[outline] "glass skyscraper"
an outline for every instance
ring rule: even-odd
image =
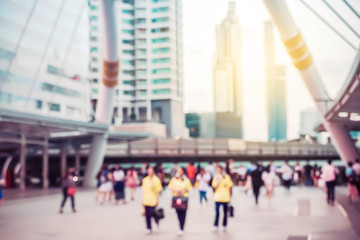
[[[273,31],[273,27],[272,22],[268,21],[264,23],[265,56],[266,78],[266,102],[267,110],[268,132],[268,141],[283,141],[287,140],[287,124],[286,91],[286,69],[284,65],[275,65],[275,49]]]
[[[29,0],[25,1],[17,0],[8,1],[2,0],[0,4],[0,107],[22,111],[84,121],[88,120],[91,113],[90,100],[90,84],[88,78],[89,40],[89,31],[87,3],[82,0],[65,0],[61,1]]]

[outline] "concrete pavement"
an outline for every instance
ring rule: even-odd
[[[53,194],[45,196],[20,199],[8,201],[0,208],[0,238],[9,240],[76,239],[84,239],[88,240],[95,239],[142,239],[157,240],[180,239],[194,240],[198,239],[211,240],[220,239],[289,240],[301,239],[322,240],[351,240],[360,239],[356,234],[348,217],[343,211],[342,205],[331,207],[325,203],[323,192],[319,189],[300,187],[292,188],[288,195],[283,188],[278,187],[272,200],[268,201],[265,197],[265,189],[262,188],[260,203],[256,206],[251,192],[247,195],[239,188],[235,188],[232,203],[235,209],[235,218],[230,218],[228,228],[226,233],[220,231],[216,233],[211,232],[214,218],[214,206],[211,192],[208,193],[209,203],[201,207],[198,200],[198,192],[194,189],[190,195],[190,199],[184,237],[179,238],[177,234],[178,230],[178,223],[174,209],[170,209],[171,194],[168,190],[163,193],[159,205],[164,208],[166,217],[161,222],[159,232],[149,236],[145,236],[145,220],[141,215],[141,190],[138,191],[136,200],[125,205],[114,206],[113,204],[107,203],[102,206],[95,202],[94,191],[80,191],[76,196],[77,213],[71,213],[70,200],[66,203],[64,215],[59,215],[58,210],[61,199],[61,194]],[[340,192],[345,190],[337,188]]]

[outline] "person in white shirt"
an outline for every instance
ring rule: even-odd
[[[339,174],[339,170],[333,165],[332,164],[332,160],[330,159],[327,164],[322,167],[322,178],[325,182],[327,190],[327,201],[329,205],[334,205],[335,197],[335,191],[336,179],[336,175]]]
[[[206,173],[207,173],[212,177],[214,177],[216,174],[216,170],[214,164],[211,162],[209,162],[209,164],[205,169]]]
[[[240,186],[244,186],[246,182],[247,178],[247,169],[241,164],[237,170],[236,171],[236,172],[239,176],[239,184]]]
[[[290,190],[291,185],[293,176],[293,171],[291,167],[289,165],[288,161],[285,161],[285,165],[280,168],[279,171],[282,175],[282,179],[285,187],[287,190]]]
[[[276,175],[274,171],[271,171],[270,165],[269,165],[262,174],[261,178],[264,183],[267,193],[268,200],[269,199],[271,199],[273,192],[274,187],[276,179]]]
[[[200,196],[200,204],[202,205],[203,198],[206,202],[208,202],[207,197],[207,190],[209,189],[209,185],[211,178],[210,174],[206,173],[204,169],[201,169],[199,174],[196,177],[196,181],[198,185],[198,188]]]
[[[124,205],[125,203],[126,205],[125,196],[125,190],[124,192],[125,186],[125,174],[124,172],[119,165],[117,165],[113,173],[114,182],[115,182],[114,186],[115,198],[115,204],[117,205],[120,199],[121,200],[122,200]]]

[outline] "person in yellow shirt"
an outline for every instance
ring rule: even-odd
[[[223,230],[226,231],[227,221],[228,204],[229,204],[231,197],[231,188],[233,187],[233,183],[230,176],[228,174],[224,173],[224,168],[218,165],[216,168],[217,173],[212,182],[212,186],[214,189],[214,193],[215,209],[216,213],[214,227],[213,231],[217,231],[218,230],[219,218],[219,213],[220,207],[222,204],[224,213],[223,224]]]
[[[145,209],[145,213],[147,229],[146,234],[152,234],[151,219],[154,215],[155,209],[158,204],[159,194],[161,192],[162,188],[161,182],[159,178],[154,174],[154,170],[152,167],[148,167],[147,177],[144,178],[142,182],[143,194],[143,198],[142,203]]]
[[[187,208],[188,198],[188,192],[192,189],[192,185],[189,179],[184,176],[184,172],[183,168],[179,167],[178,167],[176,172],[176,176],[171,179],[168,186],[172,191],[173,195],[172,204],[176,211],[179,221],[180,227],[179,236],[182,236],[183,234],[185,222]],[[182,202],[177,208],[176,203],[178,203],[179,202],[178,201]]]

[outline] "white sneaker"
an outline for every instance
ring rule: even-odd
[[[152,230],[148,229],[147,229],[145,233],[146,235],[150,235],[152,232]]]
[[[218,227],[216,226],[214,226],[212,230],[213,232],[217,232],[218,231]]]
[[[228,229],[224,226],[222,229],[223,232],[226,232],[227,230]]]
[[[179,236],[183,236],[184,233],[183,230],[180,230],[178,233]]]

